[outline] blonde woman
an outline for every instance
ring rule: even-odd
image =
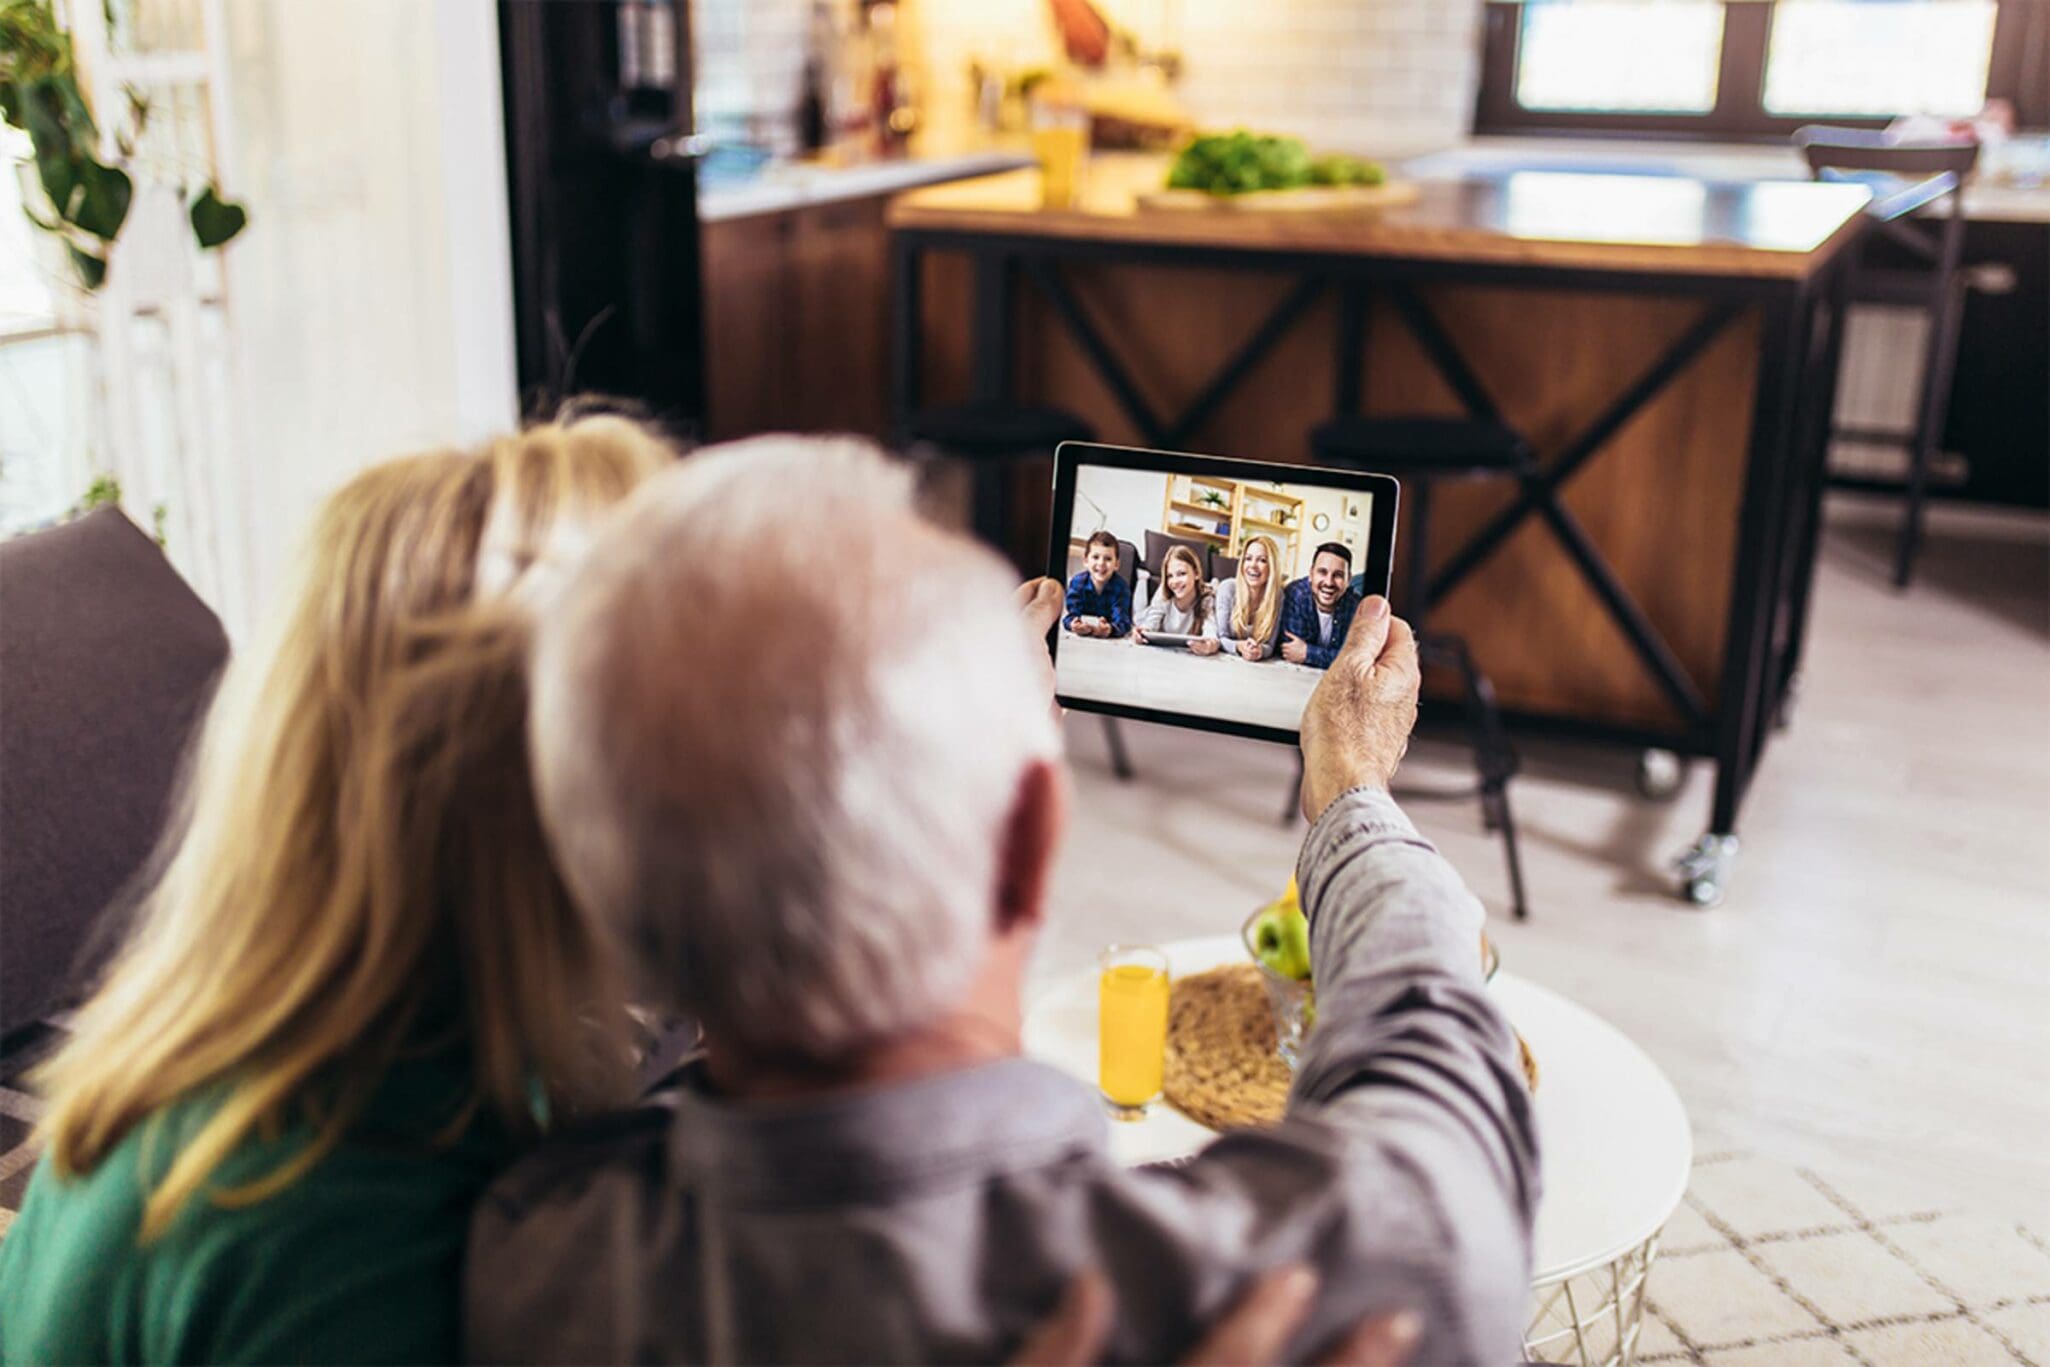
[[[1235,578],[1220,583],[1215,600],[1218,636],[1225,650],[1249,661],[1260,661],[1275,655],[1281,615],[1281,593],[1276,582],[1279,553],[1276,543],[1264,534],[1249,538],[1242,548]]]
[[[624,418],[599,417],[533,429],[472,452],[417,455],[368,470],[328,500],[278,618],[228,669],[196,753],[182,832],[145,899],[134,934],[42,1073],[44,1156],[0,1252],[0,1357],[8,1361],[451,1361],[457,1354],[458,1268],[471,1203],[485,1182],[551,1120],[609,1105],[629,1095],[624,1025],[607,953],[570,902],[543,850],[524,753],[523,613],[587,537],[593,519],[673,454],[660,440]]]
[[[1149,632],[1188,636],[1187,649],[1199,655],[1215,654],[1221,648],[1217,637],[1213,596],[1194,551],[1186,545],[1171,545],[1162,560],[1161,573],[1162,583],[1151,602],[1137,617],[1132,638],[1143,645]]]

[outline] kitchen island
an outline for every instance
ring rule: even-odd
[[[1042,208],[1037,172],[1025,170],[913,191],[892,201],[894,410],[900,417],[921,403],[1008,397],[1057,404],[1087,418],[1103,440],[1288,462],[1306,462],[1310,429],[1333,414],[1472,415],[1508,422],[1535,448],[1539,469],[1526,479],[1446,484],[1432,500],[1431,625],[1468,639],[1512,720],[1714,759],[1718,776],[1707,831],[1684,877],[1690,897],[1719,899],[1743,793],[1799,662],[1827,406],[1841,331],[1835,293],[1874,203],[1866,186],[1546,173],[1479,174],[1419,184],[1414,203],[1361,213],[1158,211],[1139,202],[1165,173],[1158,158],[1096,158],[1076,208]]]

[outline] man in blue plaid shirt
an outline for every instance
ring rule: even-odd
[[[1316,548],[1309,576],[1288,585],[1281,605],[1282,658],[1318,669],[1326,669],[1345,644],[1348,629],[1362,596],[1351,585],[1351,552],[1338,542],[1325,542]]]

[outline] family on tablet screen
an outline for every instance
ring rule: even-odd
[[[1086,543],[1082,570],[1068,582],[1063,626],[1074,635],[1130,639],[1147,645],[1150,634],[1186,637],[1185,648],[1199,656],[1228,652],[1253,663],[1274,657],[1324,670],[1344,646],[1348,627],[1362,597],[1362,587],[1353,577],[1351,550],[1339,542],[1324,542],[1315,549],[1309,574],[1282,587],[1277,582],[1278,546],[1268,535],[1254,535],[1243,545],[1235,573],[1211,586],[1194,551],[1182,543],[1169,547],[1161,561],[1161,582],[1150,603],[1134,616],[1132,587],[1119,572],[1119,542],[1111,532],[1097,530]]]

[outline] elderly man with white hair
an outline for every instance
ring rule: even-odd
[[[653,997],[703,1023],[704,1059],[641,1112],[538,1153],[497,1183],[479,1207],[467,1266],[467,1352],[482,1360],[779,1362],[1003,1359],[1079,1276],[1107,1283],[1117,1307],[1106,1356],[1123,1362],[1171,1360],[1265,1273],[1301,1262],[1318,1274],[1317,1300],[1287,1347],[1293,1357],[1325,1352],[1362,1316],[1409,1310],[1422,1320],[1416,1363],[1502,1363],[1517,1355],[1537,1188],[1536,1134],[1512,1032],[1483,990],[1477,952],[1482,909],[1386,793],[1416,713],[1415,642],[1378,597],[1365,603],[1305,715],[1303,809],[1313,824],[1298,860],[1320,1008],[1282,1124],[1223,1137],[1182,1167],[1128,1171],[1113,1162],[1093,1089],[1020,1055],[1021,980],[1046,908],[1068,800],[1045,657],[995,556],[917,516],[906,471],[858,442],[767,438],[699,454],[646,484],[566,587],[535,642],[531,735],[543,817],[563,875],[581,905],[614,928]]]

